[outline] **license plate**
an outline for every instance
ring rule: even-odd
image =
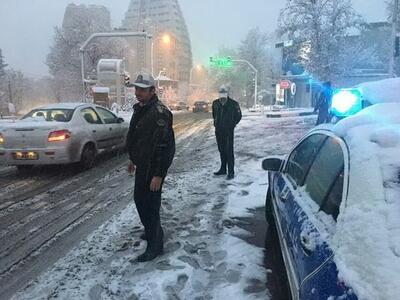
[[[38,153],[31,151],[27,151],[29,152],[17,152],[13,153],[13,158],[16,160],[37,160],[38,158]]]

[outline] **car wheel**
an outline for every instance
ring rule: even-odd
[[[87,170],[93,167],[96,156],[96,150],[93,144],[86,144],[83,149],[81,155],[80,166],[82,170]]]
[[[275,224],[274,223],[273,213],[272,198],[271,192],[271,188],[269,185],[267,192],[265,206],[265,213],[266,221],[271,225]]]

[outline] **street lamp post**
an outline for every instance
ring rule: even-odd
[[[189,82],[189,86],[191,85],[192,81],[192,74],[194,69],[198,70],[199,72],[202,68],[202,66],[200,65],[195,65],[197,66],[193,66],[190,70]]]
[[[258,70],[248,61],[244,59],[234,59],[231,61],[236,62],[242,62],[246,63],[252,68],[255,73],[255,86],[254,103],[254,107],[256,107],[257,100],[258,86]]]
[[[84,55],[86,48],[92,40],[96,38],[117,37],[135,37],[152,38],[152,35],[149,34],[145,32],[110,32],[108,33],[95,33],[90,36],[82,45],[79,50],[80,51],[81,63],[81,74],[82,78],[83,96],[83,100],[85,100],[86,92],[86,84],[84,66]]]
[[[153,38],[151,45],[151,73],[154,78],[154,40]],[[162,36],[162,40],[164,44],[168,44],[169,45],[171,41],[170,35],[169,34],[165,34]],[[155,40],[160,40],[160,37],[159,37]]]
[[[393,1],[392,22],[391,43],[389,61],[389,76],[394,78],[395,74],[394,70],[395,60],[395,55],[398,55],[395,53],[397,30],[398,15],[399,5],[399,0],[395,0]]]

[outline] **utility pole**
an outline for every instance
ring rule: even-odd
[[[389,76],[391,77],[395,77],[394,66],[395,68],[395,56],[397,55],[395,52],[397,36],[397,28],[398,18],[399,0],[393,0],[392,19],[392,26],[391,41],[390,45],[391,45],[390,49],[389,64]]]
[[[254,101],[254,106],[255,108],[257,103],[258,85],[258,70],[248,61],[244,59],[232,59],[233,62],[242,62],[247,63],[250,67],[255,73],[255,79]]]

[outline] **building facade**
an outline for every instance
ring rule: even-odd
[[[122,23],[122,28],[131,31],[145,31],[153,35],[153,38],[148,40],[140,39],[128,39],[133,51],[131,57],[126,57],[129,72],[134,75],[140,72],[146,72],[151,73],[157,78],[161,73],[172,79],[179,82],[179,97],[186,97],[188,90],[190,71],[192,67],[192,56],[190,39],[185,21],[179,5],[178,0],[131,0],[128,10]]]

